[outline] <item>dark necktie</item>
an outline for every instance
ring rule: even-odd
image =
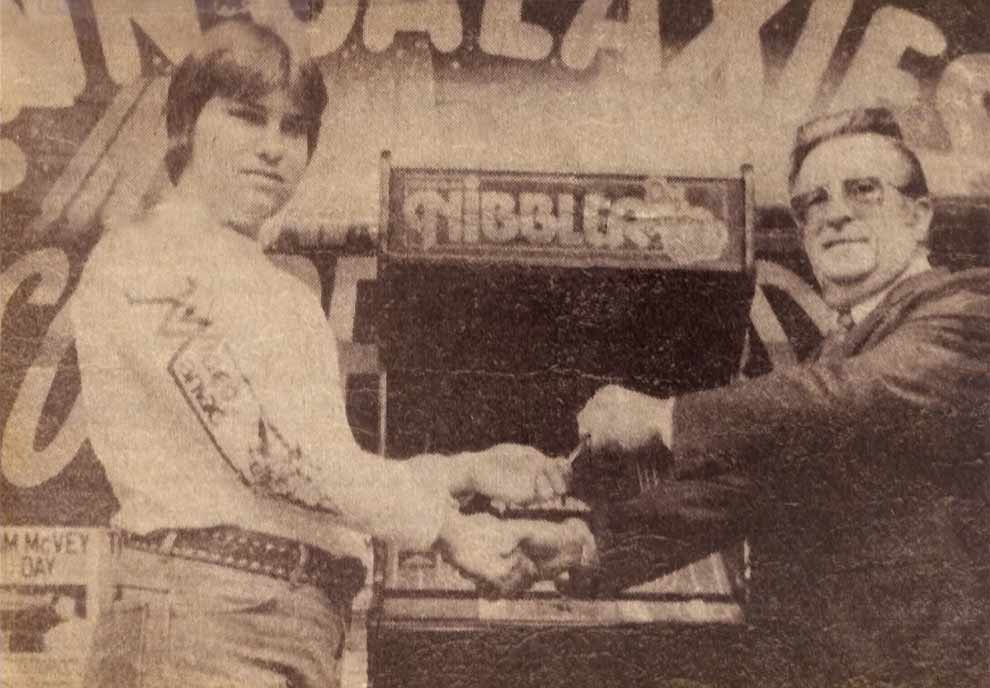
[[[844,310],[838,311],[836,320],[837,326],[837,330],[841,332],[844,336],[854,327],[855,323],[850,310]]]
[[[849,310],[840,310],[837,314],[836,323],[835,327],[831,330],[824,340],[819,355],[819,359],[826,359],[834,357],[840,353],[844,342],[848,333],[853,327],[855,323]]]

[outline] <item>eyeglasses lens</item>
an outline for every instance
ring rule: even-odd
[[[875,177],[864,177],[847,179],[842,181],[842,191],[845,202],[851,210],[859,212],[878,206],[883,202],[883,181]],[[829,189],[823,185],[791,198],[791,208],[795,217],[800,224],[806,224],[810,219],[814,221],[817,210],[825,206],[830,197]]]

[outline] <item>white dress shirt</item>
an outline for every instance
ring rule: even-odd
[[[926,253],[915,257],[902,274],[887,287],[866,299],[852,306],[850,311],[854,323],[860,323],[878,306],[895,286],[905,279],[932,269]]]
[[[356,444],[346,418],[335,340],[317,298],[305,286],[273,265],[256,241],[215,223],[201,207],[169,200],[141,222],[108,230],[89,258],[72,304],[89,436],[121,506],[113,525],[140,533],[162,528],[232,525],[300,540],[342,553],[353,553],[364,546],[360,531],[416,549],[430,549],[449,509],[449,496],[399,462],[388,461],[362,451]]]

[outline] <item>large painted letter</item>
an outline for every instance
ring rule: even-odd
[[[358,0],[334,0],[322,4],[323,8],[318,17],[305,27],[309,40],[309,51],[315,57],[320,57],[335,52],[340,49],[353,27],[356,20],[358,9]]]
[[[681,51],[667,69],[666,74],[670,82],[676,85],[679,96],[699,100],[699,94],[715,97],[714,103],[720,103],[730,112],[741,108],[754,110],[763,102],[764,74],[759,30],[768,19],[786,4],[788,0],[757,0],[745,3],[731,2],[727,0],[713,0],[714,18],[707,28]],[[699,86],[707,81],[713,73],[720,69],[725,71],[719,93],[707,93]]]
[[[987,106],[990,101],[990,53],[965,55],[953,61],[945,70],[937,89],[936,98],[938,110],[950,135],[954,152],[972,155],[990,156],[990,111]]]
[[[587,69],[600,50],[614,50],[621,54],[623,67],[629,77],[639,80],[647,80],[658,74],[662,66],[661,49],[659,30],[659,2],[655,0],[630,0],[628,18],[624,21],[607,19],[607,12],[612,4],[611,0],[588,0],[581,8],[564,36],[561,53],[564,64],[573,69]]]
[[[141,63],[136,31],[141,31],[151,39],[174,64],[180,61],[191,49],[195,40],[201,34],[195,3],[182,0],[164,3],[141,0],[92,0],[93,6],[110,75],[116,83],[121,85],[131,82],[141,75]]]
[[[772,97],[768,99],[767,114],[775,113],[778,121],[789,123],[801,121],[808,118],[836,46],[852,10],[855,0],[817,0],[812,6],[800,37],[781,75],[776,89]]]
[[[281,31],[292,40],[297,36],[302,39],[310,55],[318,58],[335,52],[341,48],[354,26],[358,11],[358,0],[333,0],[311,4],[320,6],[320,10],[308,21],[302,22],[293,11],[290,0],[255,0],[249,5],[252,17],[260,23],[270,25]]]
[[[479,40],[479,46],[485,53],[526,60],[540,60],[548,56],[553,46],[553,39],[550,33],[542,27],[521,21],[522,0],[487,0],[483,9]]]
[[[367,48],[375,52],[384,51],[394,40],[396,33],[402,31],[427,33],[435,47],[442,52],[449,52],[457,48],[462,42],[462,27],[460,11],[455,0],[369,0],[369,4],[364,20],[364,43]]]
[[[72,106],[85,86],[85,74],[74,29],[67,5],[44,0],[0,0],[0,24],[3,28],[3,46],[0,52],[0,73],[3,77],[3,92],[0,101],[0,123],[12,121],[24,106],[57,108]],[[61,11],[52,11],[57,6]]]
[[[44,406],[56,374],[58,362],[73,342],[71,336],[55,337],[52,333],[71,332],[67,310],[63,307],[49,327],[48,336],[41,348],[45,365],[38,365],[37,359],[25,376],[3,430],[3,440],[0,449],[0,467],[9,482],[20,487],[32,487],[56,476],[75,456],[86,437],[86,425],[78,402],[74,405],[55,438],[41,451],[35,451],[34,439]],[[23,281],[37,275],[42,281],[33,291],[28,302],[33,305],[53,305],[58,301],[68,281],[69,265],[65,254],[60,249],[48,248],[31,253],[15,263],[0,276],[0,320],[13,293]]]
[[[932,22],[908,11],[892,7],[883,7],[874,14],[865,32],[862,43],[838,91],[829,106],[830,111],[866,105],[887,104],[895,106],[908,106],[918,99],[920,87],[915,77],[899,68],[899,64],[907,47],[934,58],[946,50],[946,40],[940,29]]]
[[[773,286],[785,292],[805,313],[822,333],[828,331],[834,321],[835,314],[821,299],[811,286],[790,270],[774,262],[759,259],[755,262],[757,287],[750,311],[750,319],[756,333],[767,350],[771,363],[775,368],[796,363],[796,355],[784,328],[763,291],[763,286]]]

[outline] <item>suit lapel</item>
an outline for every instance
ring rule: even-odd
[[[836,360],[849,357],[869,348],[884,336],[903,319],[904,313],[915,303],[917,295],[930,289],[935,285],[943,284],[948,272],[942,269],[933,269],[906,279],[896,285],[874,310],[846,333],[832,333],[825,338],[818,359],[823,361]]]

